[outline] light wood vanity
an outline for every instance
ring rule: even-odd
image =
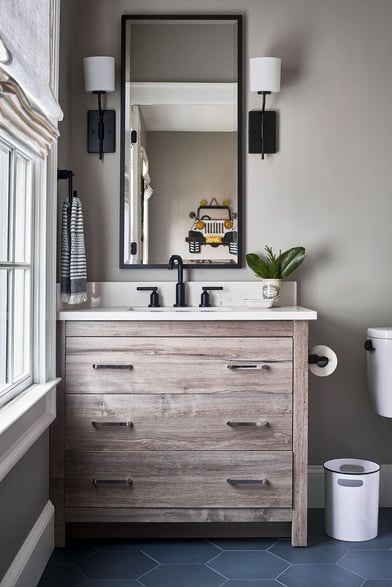
[[[63,382],[58,386],[57,417],[51,431],[51,498],[56,508],[56,545],[64,544],[68,528],[99,524],[121,529],[121,536],[128,534],[125,529],[147,524],[182,523],[247,523],[286,522],[291,524],[291,537],[293,546],[307,546],[307,416],[308,394],[308,319],[279,320],[226,320],[221,317],[217,320],[90,320],[62,320],[58,322],[58,369]]]

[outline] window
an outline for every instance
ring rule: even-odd
[[[26,151],[2,139],[0,143],[0,407],[29,386],[33,380],[32,340],[33,332],[33,263],[34,253],[33,215],[33,185],[34,157]]]

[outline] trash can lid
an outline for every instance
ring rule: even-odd
[[[364,475],[374,473],[380,470],[380,465],[374,462],[366,460],[354,459],[349,458],[345,459],[336,459],[330,460],[324,463],[324,468],[329,471],[338,473],[342,474],[355,475]]]
[[[387,339],[391,339],[392,337],[392,327],[369,327],[367,331],[367,335],[370,337],[376,338]]]

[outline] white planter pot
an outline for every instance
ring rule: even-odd
[[[281,285],[282,279],[262,279],[262,299],[267,300],[273,300],[273,306],[277,307],[281,305]]]

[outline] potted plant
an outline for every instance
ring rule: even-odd
[[[265,253],[264,257],[254,253],[250,253],[246,255],[246,262],[255,275],[263,280],[262,294],[262,298],[268,300],[273,300],[273,306],[280,306],[280,296],[281,280],[287,277],[291,274],[300,266],[304,259],[305,255],[305,247],[294,247],[282,252],[280,250],[278,255],[275,254],[270,246],[265,246]]]

